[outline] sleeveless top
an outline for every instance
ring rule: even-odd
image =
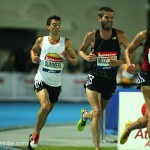
[[[62,51],[66,50],[65,49],[65,39],[64,37],[60,37],[60,39],[58,43],[54,45],[50,44],[48,40],[48,36],[44,36],[43,39],[43,44],[41,49],[40,60],[39,66],[37,72],[37,74],[35,76],[35,81],[37,81],[41,80],[46,84],[50,86],[52,86],[56,87],[61,86],[61,75],[64,65],[64,60],[62,56],[61,55]]]
[[[144,45],[143,52],[143,60],[142,67],[142,71],[147,72],[149,72],[150,74],[150,28],[148,29],[147,30],[147,39]]]
[[[109,65],[107,61],[108,57],[110,56],[117,60],[119,59],[120,55],[120,46],[116,31],[116,29],[112,28],[112,35],[110,39],[106,40],[105,40],[100,37],[100,32],[98,28],[95,33],[95,38],[94,53],[95,53],[97,57],[97,61],[96,62],[92,62],[91,65],[90,74],[112,80],[113,78],[116,82],[116,78],[118,67],[110,66]]]

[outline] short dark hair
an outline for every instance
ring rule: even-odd
[[[112,8],[108,7],[101,7],[98,11],[98,15],[101,19],[103,17],[104,13],[104,11],[110,12],[114,12],[114,10]]]
[[[61,21],[61,18],[59,16],[55,15],[54,16],[50,16],[47,20],[47,21],[46,25],[50,25],[51,21],[51,20],[55,19],[56,20]]]

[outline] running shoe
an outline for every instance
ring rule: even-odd
[[[120,139],[120,144],[125,144],[128,139],[128,138],[130,134],[130,133],[127,132],[127,126],[132,123],[131,121],[127,121],[125,124],[125,127]]]
[[[35,135],[30,134],[29,139],[28,146],[28,150],[35,150],[35,149],[37,146],[39,138],[39,135],[37,134],[33,134]]]
[[[83,113],[87,113],[87,110],[84,108],[82,108],[81,111],[81,116],[80,120],[79,120],[77,125],[78,131],[83,131],[83,130],[85,127],[87,119],[84,119],[83,115],[85,114]]]

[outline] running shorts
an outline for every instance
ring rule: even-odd
[[[36,89],[37,92],[43,89],[46,89],[48,91],[49,97],[51,103],[56,103],[58,100],[58,98],[60,94],[61,90],[61,86],[55,87],[50,86],[46,84],[42,81],[35,81],[34,86],[34,92]]]
[[[149,73],[147,72],[140,71],[142,72],[138,73],[138,83],[142,86],[150,86],[150,71]]]
[[[101,76],[94,76],[90,74],[88,74],[87,80],[84,87],[86,88],[86,87],[90,90],[99,92],[100,93],[101,93],[102,98],[106,100],[108,100],[112,97],[115,92],[116,88],[116,80],[110,80],[106,78],[102,78]]]

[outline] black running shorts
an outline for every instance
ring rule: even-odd
[[[103,78],[99,76],[94,76],[90,74],[88,74],[87,80],[85,84],[85,88],[86,87],[91,90],[93,91],[97,91],[97,92],[101,93],[102,98],[106,100],[109,100],[113,95],[116,89],[116,80],[111,80],[104,78]]]
[[[139,82],[141,86],[150,86],[150,73],[141,71],[138,75],[138,84]]]
[[[61,90],[61,86],[57,87],[53,87],[46,84],[42,81],[35,81],[34,86],[34,92],[36,89],[37,92],[43,89],[46,89],[48,91],[49,97],[51,103],[56,103],[58,100],[58,98],[60,94]]]

